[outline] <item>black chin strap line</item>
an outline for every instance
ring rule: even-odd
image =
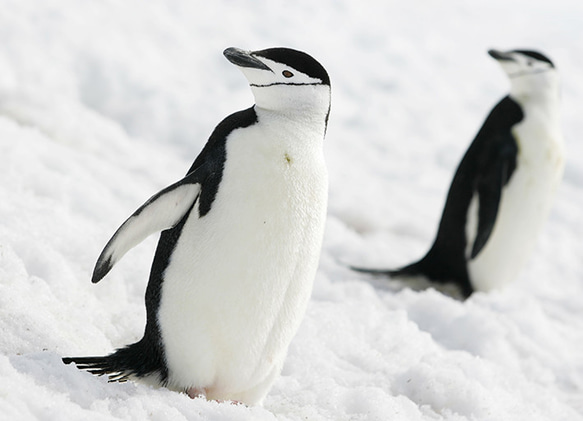
[[[509,74],[508,73],[509,78],[514,78],[523,76],[528,75],[542,73],[546,72],[550,70],[550,68],[546,68],[548,69],[538,69],[526,71],[522,71]]]
[[[295,83],[277,82],[273,82],[275,83],[265,84],[255,84],[251,83],[250,86],[253,87],[267,87],[281,85],[302,86],[322,85],[322,83],[321,82],[309,83]]]

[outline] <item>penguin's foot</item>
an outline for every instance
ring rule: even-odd
[[[202,398],[207,399],[207,393],[205,389],[195,388],[197,387],[191,387],[184,392],[192,399],[198,398]],[[212,399],[210,400],[219,403],[228,403],[232,405],[244,405],[243,402],[232,400],[224,400]]]
[[[207,399],[206,398],[206,392],[204,389],[194,388],[196,387],[192,387],[188,389],[187,388],[186,392],[188,396],[192,399],[194,399],[200,397]]]

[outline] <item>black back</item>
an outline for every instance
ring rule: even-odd
[[[475,257],[487,241],[496,218],[502,188],[510,179],[516,167],[517,143],[511,132],[511,128],[522,120],[524,116],[521,108],[514,100],[507,96],[498,103],[490,113],[458,166],[449,190],[436,237],[432,246],[424,258],[391,274],[422,274],[435,281],[456,283],[465,295],[469,295],[473,290],[468,273],[465,253],[467,244],[465,232],[469,205],[475,193],[479,195],[480,200],[478,234],[472,249],[471,257]]]
[[[199,203],[199,218],[204,217],[210,210],[217,193],[222,176],[226,159],[226,140],[230,133],[237,128],[249,127],[257,122],[257,116],[253,107],[233,114],[219,123],[212,133],[207,143],[186,174],[189,174],[199,169],[203,169],[200,182],[201,186],[201,191],[198,199]],[[175,227],[162,232],[158,243],[151,270],[146,295],[147,323],[144,338],[152,335],[152,341],[155,337],[158,343],[150,343],[163,355],[163,349],[160,340],[159,328],[157,320],[157,314],[160,303],[161,290],[164,272],[168,265],[185,223],[191,212],[187,212],[184,218]]]
[[[132,375],[142,377],[152,374],[157,375],[162,385],[166,385],[168,378],[168,371],[157,316],[161,298],[161,292],[165,272],[184,226],[192,211],[188,211],[180,222],[174,227],[162,232],[155,252],[145,296],[147,319],[143,338],[138,342],[117,350],[113,354],[103,357],[75,357],[62,359],[67,364],[73,362],[81,368],[99,375],[108,374],[111,381],[123,381]],[[203,217],[210,211],[221,181],[226,157],[226,140],[230,133],[237,128],[249,127],[257,122],[257,114],[252,106],[251,108],[232,114],[226,118],[215,128],[208,141],[190,168],[184,181],[189,183],[196,182],[201,184],[201,191],[194,203],[199,202],[199,218]]]

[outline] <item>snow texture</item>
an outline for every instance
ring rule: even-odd
[[[583,152],[581,111],[583,100],[583,3],[579,0],[479,0],[471,2],[308,0],[282,1],[94,0],[0,0],[0,420],[494,420],[583,420]],[[282,373],[261,408],[189,399],[186,395],[132,383],[114,384],[62,364],[60,356],[106,354],[141,337],[145,320],[143,297],[156,238],[152,237],[131,251],[99,285],[90,284],[90,275],[99,253],[117,227],[145,200],[182,177],[217,123],[226,115],[251,105],[252,97],[243,75],[221,55],[230,46],[256,50],[280,45],[305,50],[329,70],[334,94],[325,150],[330,173],[330,202],[322,258],[308,312],[292,345]],[[475,295],[463,303],[432,289],[415,291],[397,282],[380,281],[346,270],[347,264],[395,267],[422,256],[432,241],[448,187],[456,165],[491,107],[508,91],[508,81],[496,62],[486,54],[486,49],[534,48],[553,59],[562,76],[562,117],[568,157],[565,176],[548,224],[526,269],[507,290]]]

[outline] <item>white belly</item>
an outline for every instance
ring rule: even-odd
[[[266,145],[250,140],[254,136],[235,136],[234,132],[227,144],[227,158],[221,184],[209,213],[199,219],[196,205],[188,218],[164,276],[159,317],[169,371],[169,387],[179,389],[194,387],[206,390],[208,398],[238,400],[251,404],[261,401],[282,365],[290,342],[298,328],[308,302],[319,258],[325,220],[327,197],[327,175],[319,142],[309,147],[278,140]],[[248,130],[261,131],[262,127],[252,126]]]
[[[516,170],[502,192],[497,218],[490,238],[478,256],[468,262],[469,275],[474,289],[480,291],[486,291],[498,288],[516,279],[533,250],[534,246],[548,216],[555,193],[563,172],[563,151],[561,137],[556,133],[543,134],[548,132],[545,127],[539,127],[519,125],[513,131],[518,141],[519,152]]]

